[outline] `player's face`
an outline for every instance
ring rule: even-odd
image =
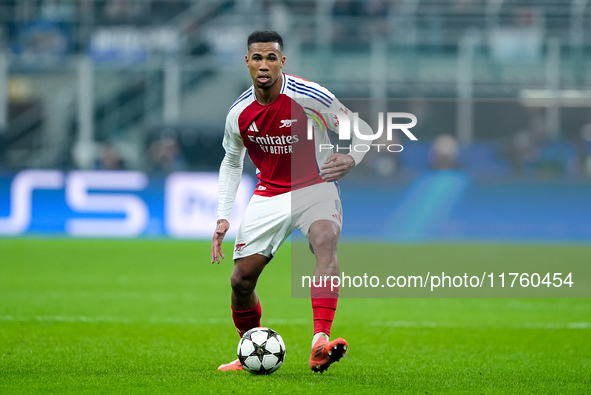
[[[279,44],[275,42],[269,42],[265,43],[251,43],[246,59],[246,64],[249,69],[251,78],[256,87],[262,89],[270,89],[279,79],[281,74],[281,70],[285,62],[285,57],[283,57]]]

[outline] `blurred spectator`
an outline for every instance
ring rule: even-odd
[[[150,171],[153,173],[160,174],[162,173],[167,174],[172,172],[186,170],[186,161],[180,150],[176,135],[163,133],[162,137],[153,141],[149,148],[150,166]]]
[[[544,128],[532,128],[518,132],[515,136],[512,142],[511,160],[515,173],[532,176],[549,177],[565,176],[569,174],[573,174],[577,172],[576,159],[577,161],[577,153],[574,145],[558,137],[549,137]]]
[[[510,12],[514,13],[511,26],[504,25],[496,26],[491,32],[489,38],[491,49],[491,53],[494,59],[501,62],[510,62],[539,59],[542,54],[542,49],[544,38],[543,17],[539,9],[533,7],[529,8],[525,7],[524,8],[512,9]]]
[[[531,108],[528,111],[529,118],[527,128],[517,132],[511,142],[510,159],[513,169],[516,174],[524,174],[531,173],[535,170],[536,164],[540,156],[539,148],[547,133],[545,126],[544,113],[541,109]]]
[[[448,134],[441,134],[435,138],[429,152],[429,161],[431,169],[454,169],[458,167],[457,159],[459,150],[459,146],[455,138]]]
[[[104,144],[101,148],[101,152],[96,164],[96,170],[125,170],[126,166],[125,162],[114,145],[108,144]]]
[[[573,172],[574,166],[573,165],[576,159],[576,153],[573,145],[559,137],[553,138],[546,137],[538,142],[539,156],[538,160],[536,164],[536,169],[539,176],[546,177],[562,177],[568,175]]]
[[[520,174],[524,171],[526,167],[534,161],[536,154],[533,142],[529,132],[526,130],[520,130],[513,138],[511,145],[510,161],[515,173]]]

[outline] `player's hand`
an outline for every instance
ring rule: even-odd
[[[320,174],[325,181],[331,182],[339,180],[343,177],[355,166],[355,162],[352,156],[345,154],[336,153],[327,158],[320,170]]]
[[[222,250],[222,243],[225,236],[230,226],[229,222],[225,219],[217,220],[217,226],[213,237],[211,253],[211,263],[220,263],[220,257],[225,260],[225,256]]]

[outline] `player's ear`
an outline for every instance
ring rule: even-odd
[[[248,68],[248,55],[249,54],[245,55],[245,63],[247,66]]]
[[[282,57],[281,64],[281,68],[282,68],[284,67],[286,58],[284,57]]]

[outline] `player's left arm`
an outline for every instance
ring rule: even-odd
[[[328,157],[320,169],[320,174],[327,182],[337,181],[349,173],[355,166],[361,162],[366,152],[360,152],[353,149],[347,154],[335,153]],[[349,124],[353,126],[352,112],[340,103],[335,97],[330,109],[350,118]],[[369,125],[362,119],[358,119],[358,130],[363,135],[373,135],[373,131]],[[359,144],[363,144],[363,140],[358,137],[357,134],[351,131],[351,147],[355,147]],[[335,115],[329,122],[333,130],[339,131],[338,124],[338,119]]]

